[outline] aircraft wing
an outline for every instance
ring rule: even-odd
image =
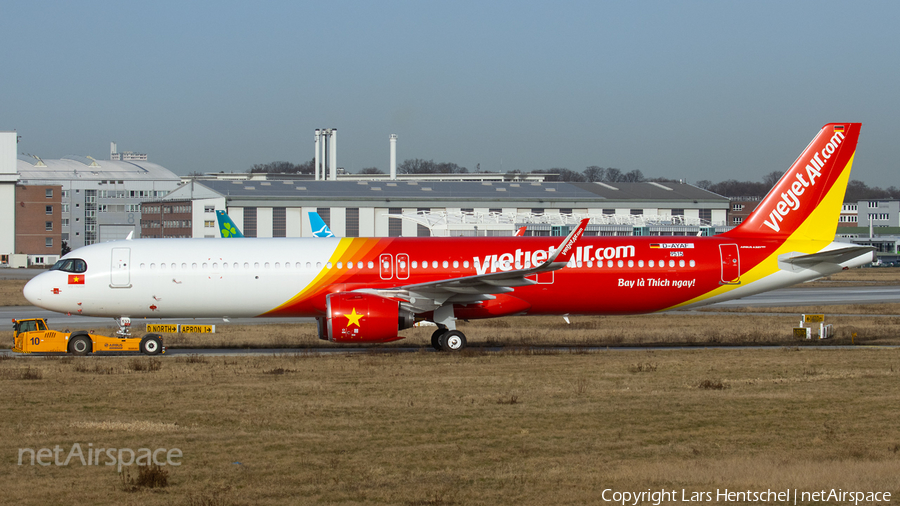
[[[565,266],[575,251],[574,246],[583,233],[590,219],[584,219],[564,240],[548,259],[538,266],[525,269],[518,269],[401,286],[397,288],[375,290],[369,289],[359,290],[388,297],[401,299],[404,307],[416,312],[423,312],[433,310],[447,303],[465,304],[494,299],[494,294],[513,292],[515,287],[536,284],[536,281],[526,278],[535,274],[557,270]]]

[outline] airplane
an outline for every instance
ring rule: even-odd
[[[222,238],[242,238],[244,237],[240,230],[227,213],[223,210],[217,210],[216,214],[220,232]]]
[[[240,230],[227,213],[223,210],[216,211],[220,232],[222,238],[227,238],[244,237]],[[309,212],[310,224],[315,237],[336,237],[324,222],[317,212]]]
[[[49,310],[93,316],[128,317],[315,317],[320,339],[341,343],[381,343],[402,339],[399,332],[422,320],[437,324],[430,343],[437,349],[454,352],[466,347],[468,338],[456,327],[456,320],[522,315],[590,315],[637,314],[698,307],[792,285],[872,262],[873,248],[833,242],[861,127],[861,123],[832,123],[825,125],[750,216],[733,230],[711,237],[613,236],[585,237],[586,218],[561,242],[558,237],[298,238],[238,238],[227,241],[204,241],[200,239],[137,239],[94,244],[69,252],[52,269],[33,278],[22,290],[29,303]]]

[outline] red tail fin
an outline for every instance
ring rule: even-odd
[[[804,238],[818,240],[832,240],[835,233],[858,139],[861,123],[833,123],[825,125],[790,168],[752,213],[742,224],[724,235],[734,237],[761,236],[787,239],[802,227]]]

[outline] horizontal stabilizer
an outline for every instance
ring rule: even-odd
[[[852,246],[842,248],[824,251],[812,254],[807,254],[789,253],[779,256],[779,262],[789,263],[795,266],[803,268],[808,267],[822,263],[840,264],[860,256],[864,254],[873,252],[874,248],[870,246]]]

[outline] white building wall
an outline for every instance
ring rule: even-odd
[[[362,207],[359,210],[359,233],[360,237],[375,237],[375,212],[374,208]]]
[[[711,213],[711,217],[712,225],[725,225],[727,218],[727,211],[723,209],[721,210],[713,209]],[[699,217],[699,210],[698,215]]]
[[[216,212],[220,210],[225,211],[234,222],[234,217],[227,213],[225,197],[217,197],[215,198],[201,199],[194,201],[192,208],[192,237],[199,238],[204,238],[211,235],[215,238],[221,238],[221,233]],[[210,220],[214,223],[211,228],[207,227],[205,222]],[[206,206],[212,206],[213,212],[206,212]]]
[[[15,253],[15,207],[15,184],[18,179],[16,150],[17,144],[17,132],[0,132],[0,223],[4,224],[0,229],[0,254],[6,255]]]
[[[289,207],[286,210],[286,237],[302,237],[303,223],[303,208]]]
[[[401,233],[403,237],[416,237],[418,232],[418,223],[412,220],[400,218],[398,218],[402,221],[402,231]],[[416,213],[417,208],[403,208],[403,213]],[[397,218],[388,218],[391,220],[399,219]]]
[[[388,208],[373,208],[374,214],[374,235],[377,237],[389,237],[389,228],[387,214],[388,216]],[[363,235],[361,230],[361,235]]]
[[[346,208],[342,207],[331,207],[331,219],[330,217],[331,224],[329,227],[334,235],[338,237],[346,237]]]
[[[257,237],[264,238],[269,238],[273,237],[273,209],[270,207],[257,207]]]

